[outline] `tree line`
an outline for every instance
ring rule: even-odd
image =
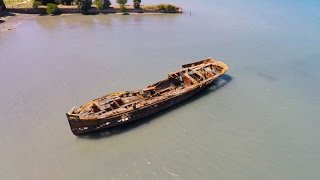
[[[87,14],[92,5],[92,0],[33,0],[33,8],[37,9],[40,5],[44,5],[47,6],[47,13],[50,14],[58,14],[59,12],[57,5],[61,4],[64,5],[77,5],[79,9],[83,14]],[[109,8],[111,4],[110,0],[95,0],[94,3],[99,10],[105,9]],[[127,0],[118,0],[116,1],[120,6],[120,11],[125,14],[127,10],[125,6],[128,2]],[[133,3],[133,7],[137,9],[140,8],[141,0],[133,0],[132,3]]]

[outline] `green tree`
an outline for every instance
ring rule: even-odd
[[[6,8],[5,4],[3,0],[0,0],[0,13],[5,11],[6,9]]]
[[[78,7],[83,14],[88,14],[88,10],[91,8],[92,2],[91,0],[79,0],[78,5]]]
[[[42,5],[47,5],[49,3],[55,4],[55,0],[41,0]]]
[[[120,11],[123,15],[127,14],[127,9],[124,4],[120,4]]]
[[[121,5],[125,5],[127,2],[127,0],[117,0],[117,3]]]
[[[48,3],[47,6],[47,11],[46,9],[47,14],[58,14],[59,12],[59,10],[56,4],[50,3]]]
[[[140,6],[141,0],[133,0],[133,4],[134,8],[137,8],[135,9],[140,8]]]
[[[56,4],[69,5],[71,5],[73,1],[74,0],[55,0],[56,2]]]
[[[169,4],[167,4],[166,7],[165,7],[167,11],[175,11],[176,10],[176,6]]]
[[[176,11],[177,7],[173,5],[169,4],[159,4],[157,7],[161,10],[166,11],[164,12],[169,12]]]
[[[36,9],[41,5],[41,1],[39,0],[33,0],[32,5],[33,8]]]
[[[95,3],[95,4],[97,7],[97,8],[101,10],[101,9],[105,9],[110,7],[111,3],[110,0],[96,0]]]

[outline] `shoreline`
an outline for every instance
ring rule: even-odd
[[[22,23],[25,21],[32,20],[38,17],[40,16],[38,15],[53,16],[61,16],[61,17],[69,15],[74,15],[79,16],[77,15],[82,15],[81,12],[71,13],[64,13],[57,15],[52,15],[33,13],[13,13],[9,11],[10,12],[2,13],[0,15],[0,33],[11,31],[15,29]],[[152,12],[145,12],[141,13],[137,12],[129,12],[130,15],[155,15],[168,14],[170,13]],[[123,15],[123,13],[119,12],[115,12],[109,13],[111,12],[107,13],[97,13],[97,15],[99,14],[101,15],[106,14]]]
[[[121,12],[120,7],[117,5],[112,5],[108,8],[104,9],[98,9],[94,6],[91,7],[86,15],[105,14],[124,14],[126,15],[131,13],[152,14],[156,13],[159,14],[168,14],[166,13],[178,14],[183,13],[183,11],[181,7],[177,6],[175,6],[176,8],[171,10],[167,10],[163,9],[155,8],[158,5],[143,5],[142,4],[140,8],[135,8],[131,5],[126,5],[126,11],[125,13]],[[25,14],[42,14],[40,15],[47,14],[47,7],[45,6],[40,6],[37,8],[31,8],[11,7],[7,7],[7,12]],[[68,6],[62,5],[58,5],[59,13],[60,14],[82,14],[84,13],[80,11],[78,7],[74,5]]]
[[[16,29],[23,21],[35,19],[34,18],[37,16],[25,14],[8,14],[4,16],[2,14],[0,17],[0,33],[10,31]]]
[[[41,6],[35,9],[33,8],[7,8],[6,12],[0,13],[0,32],[10,31],[14,29],[25,20],[31,20],[37,17],[34,15],[47,15],[47,6]],[[182,8],[178,6],[173,10],[166,10],[151,8],[147,7],[156,7],[156,5],[142,5],[142,8],[135,9],[132,5],[127,5],[127,10],[124,14],[117,5],[113,5],[108,8],[100,10],[93,6],[88,11],[87,15],[109,14],[122,15],[144,15],[153,14],[157,15],[162,14],[179,14],[183,13]],[[59,5],[59,14],[53,15],[54,16],[61,16],[71,14],[80,15],[84,14],[75,6],[69,6]]]
[[[35,9],[31,8],[8,8],[7,11],[12,13],[27,14],[47,14],[46,12],[46,8],[41,8],[43,7]],[[127,14],[133,13],[144,14],[179,14],[183,12],[181,11],[171,11],[155,10],[135,9],[127,9]],[[90,14],[124,14],[119,10],[121,9],[107,9],[99,10],[95,8],[91,8],[88,12]],[[60,8],[60,14],[82,14],[82,13],[79,9],[75,8]]]

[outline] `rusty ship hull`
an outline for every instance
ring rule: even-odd
[[[228,67],[225,63],[210,58],[184,65],[182,65],[182,69],[168,74],[168,78],[157,83],[149,86],[141,90],[135,91],[127,91],[109,94],[96,99],[78,108],[74,107],[66,114],[72,132],[76,135],[80,135],[99,130],[117,126],[144,118],[151,115],[168,108],[189,98],[205,88],[221,75],[227,71]]]

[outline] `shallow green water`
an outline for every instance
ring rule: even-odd
[[[177,4],[183,4],[186,12],[181,15],[138,15],[122,16],[116,15],[39,17],[23,22],[15,31],[0,33],[0,82],[1,86],[0,103],[0,179],[245,179],[320,179],[320,153],[319,134],[320,80],[320,24],[319,3],[315,1],[235,1],[230,2],[218,1],[176,1]],[[225,62],[231,67],[228,73],[205,92],[176,107],[140,122],[135,123],[94,136],[79,138],[72,135],[65,114],[73,105],[79,105],[108,92],[137,89],[165,78],[167,73],[176,69],[185,63],[211,56]]]

